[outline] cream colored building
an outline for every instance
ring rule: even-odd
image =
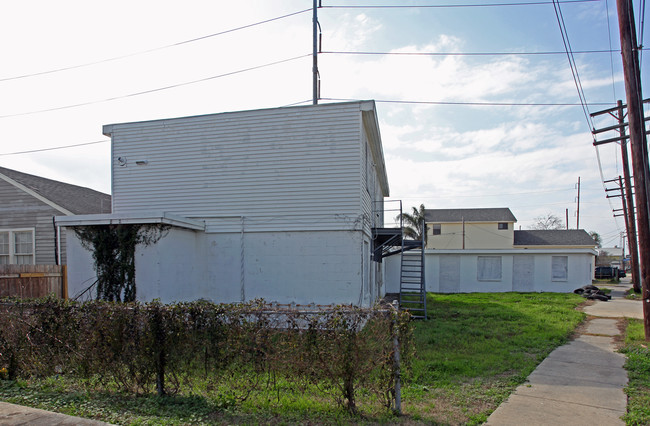
[[[514,226],[516,219],[509,208],[477,208],[473,209],[438,209],[425,211],[425,220],[427,224],[427,249],[449,250],[468,249],[507,249],[513,247],[514,235]]]
[[[591,283],[594,275],[596,244],[585,230],[514,230],[516,219],[509,208],[488,208],[484,209],[445,209],[425,210],[427,229],[427,241],[425,253],[425,278],[427,291],[445,293],[494,292],[568,292]],[[387,283],[387,292],[395,292],[399,282],[398,265],[392,265],[397,260],[388,258],[386,263]]]

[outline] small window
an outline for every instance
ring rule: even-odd
[[[33,230],[9,230],[5,231],[0,231],[0,264],[34,264],[35,253],[34,252],[34,234]]]
[[[498,229],[501,230],[507,230],[508,228],[508,223],[504,222],[500,222],[502,223],[498,223]]]
[[[552,281],[568,281],[568,256],[552,256]]]
[[[502,277],[502,260],[501,256],[478,256],[477,267],[477,277],[478,281],[501,281]]]
[[[441,235],[441,224],[433,224],[432,227],[432,235]]]

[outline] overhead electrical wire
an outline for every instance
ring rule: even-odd
[[[640,54],[639,63],[639,67],[642,68],[643,41],[644,37],[645,10],[646,2],[645,0],[639,0],[639,25],[637,26],[639,34],[638,39],[639,46],[638,47],[640,51],[639,56]]]
[[[524,56],[547,55],[566,55],[566,51],[554,51],[532,52],[381,52],[359,51],[322,51],[321,54],[359,55],[374,55],[419,56]],[[611,44],[609,50],[593,50],[573,51],[573,54],[583,54],[612,53],[617,51],[611,49]]]
[[[610,55],[610,63],[612,82],[613,96],[614,96],[613,100],[616,101],[617,98],[616,93],[615,79],[614,72],[614,62],[612,44],[611,30],[610,21],[610,15],[609,4],[608,0],[605,0],[606,11],[607,15],[607,27],[609,46],[611,52]]]
[[[133,93],[104,99],[63,106],[13,114],[0,115],[0,119],[28,115],[74,108],[113,101],[157,92],[194,84],[233,75],[245,72],[259,69],[308,57],[311,57],[311,53],[294,57],[272,62],[239,70],[217,75],[191,81]]]
[[[580,103],[526,103],[492,102],[462,102],[440,101],[426,101],[404,100],[389,100],[373,99],[377,103],[413,104],[436,105],[448,105],[471,106],[552,106],[584,106]],[[320,98],[321,100],[334,101],[354,101],[359,99],[345,98]],[[594,102],[589,104],[595,106],[611,106],[612,102]]]
[[[7,156],[23,154],[42,152],[56,150],[71,148],[76,147],[92,145],[111,142],[108,140],[102,140],[100,141],[96,141],[76,144],[61,146],[22,151],[7,153],[0,153],[0,156]]]
[[[484,7],[524,6],[528,6],[547,5],[552,3],[552,1],[536,1],[534,2],[488,3],[484,4],[476,3],[458,4],[419,5],[330,5],[318,6],[322,8],[359,9],[383,9],[406,8],[461,8]],[[567,0],[561,2],[566,4],[575,3],[596,2],[601,0]]]
[[[599,151],[599,147],[600,146],[596,145],[594,147],[596,151],[597,161],[599,171],[604,191],[607,193],[607,188],[605,184],[605,180],[603,172],[601,160]],[[615,209],[612,203],[611,198],[607,198],[607,200],[611,210],[614,211]],[[621,228],[615,215],[614,217],[614,222],[616,226],[620,232]]]
[[[576,87],[585,118],[589,127],[590,133],[595,127],[590,117],[590,116],[585,95],[579,75],[576,62],[572,52],[572,50],[562,12],[560,7],[559,0],[553,0],[553,5],[565,48],[570,67]]]
[[[173,47],[191,43],[218,36],[264,24],[286,18],[311,11],[313,10],[309,8],[273,18],[268,19],[261,21],[207,35],[166,45],[158,47],[100,60],[61,68],[10,77],[0,78],[0,82],[15,80],[55,73],[86,67],[103,63],[115,61],[158,51]]]
[[[435,197],[440,199],[463,198],[471,198],[494,197],[499,197],[521,195],[525,195],[547,193],[553,193],[574,191],[573,187],[569,188],[549,190],[534,191],[530,191],[510,193],[491,194],[469,195],[436,195]],[[411,196],[413,197],[400,197],[400,199],[407,199],[430,198],[434,198],[432,197]]]

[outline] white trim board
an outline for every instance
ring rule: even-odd
[[[27,187],[1,173],[0,174],[0,178],[15,187],[21,190],[42,202],[68,216],[75,215],[72,212],[44,197]]]

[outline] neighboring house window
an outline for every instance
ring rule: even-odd
[[[35,255],[34,250],[34,230],[0,230],[0,264],[34,264]]]
[[[508,223],[504,222],[500,223],[498,223],[498,229],[501,230],[507,230],[508,228]]]
[[[552,256],[552,281],[568,281],[568,256]]]
[[[502,258],[499,256],[478,256],[477,267],[477,279],[480,281],[500,281],[502,278]]]
[[[441,235],[441,224],[433,224],[432,227],[432,235]]]

